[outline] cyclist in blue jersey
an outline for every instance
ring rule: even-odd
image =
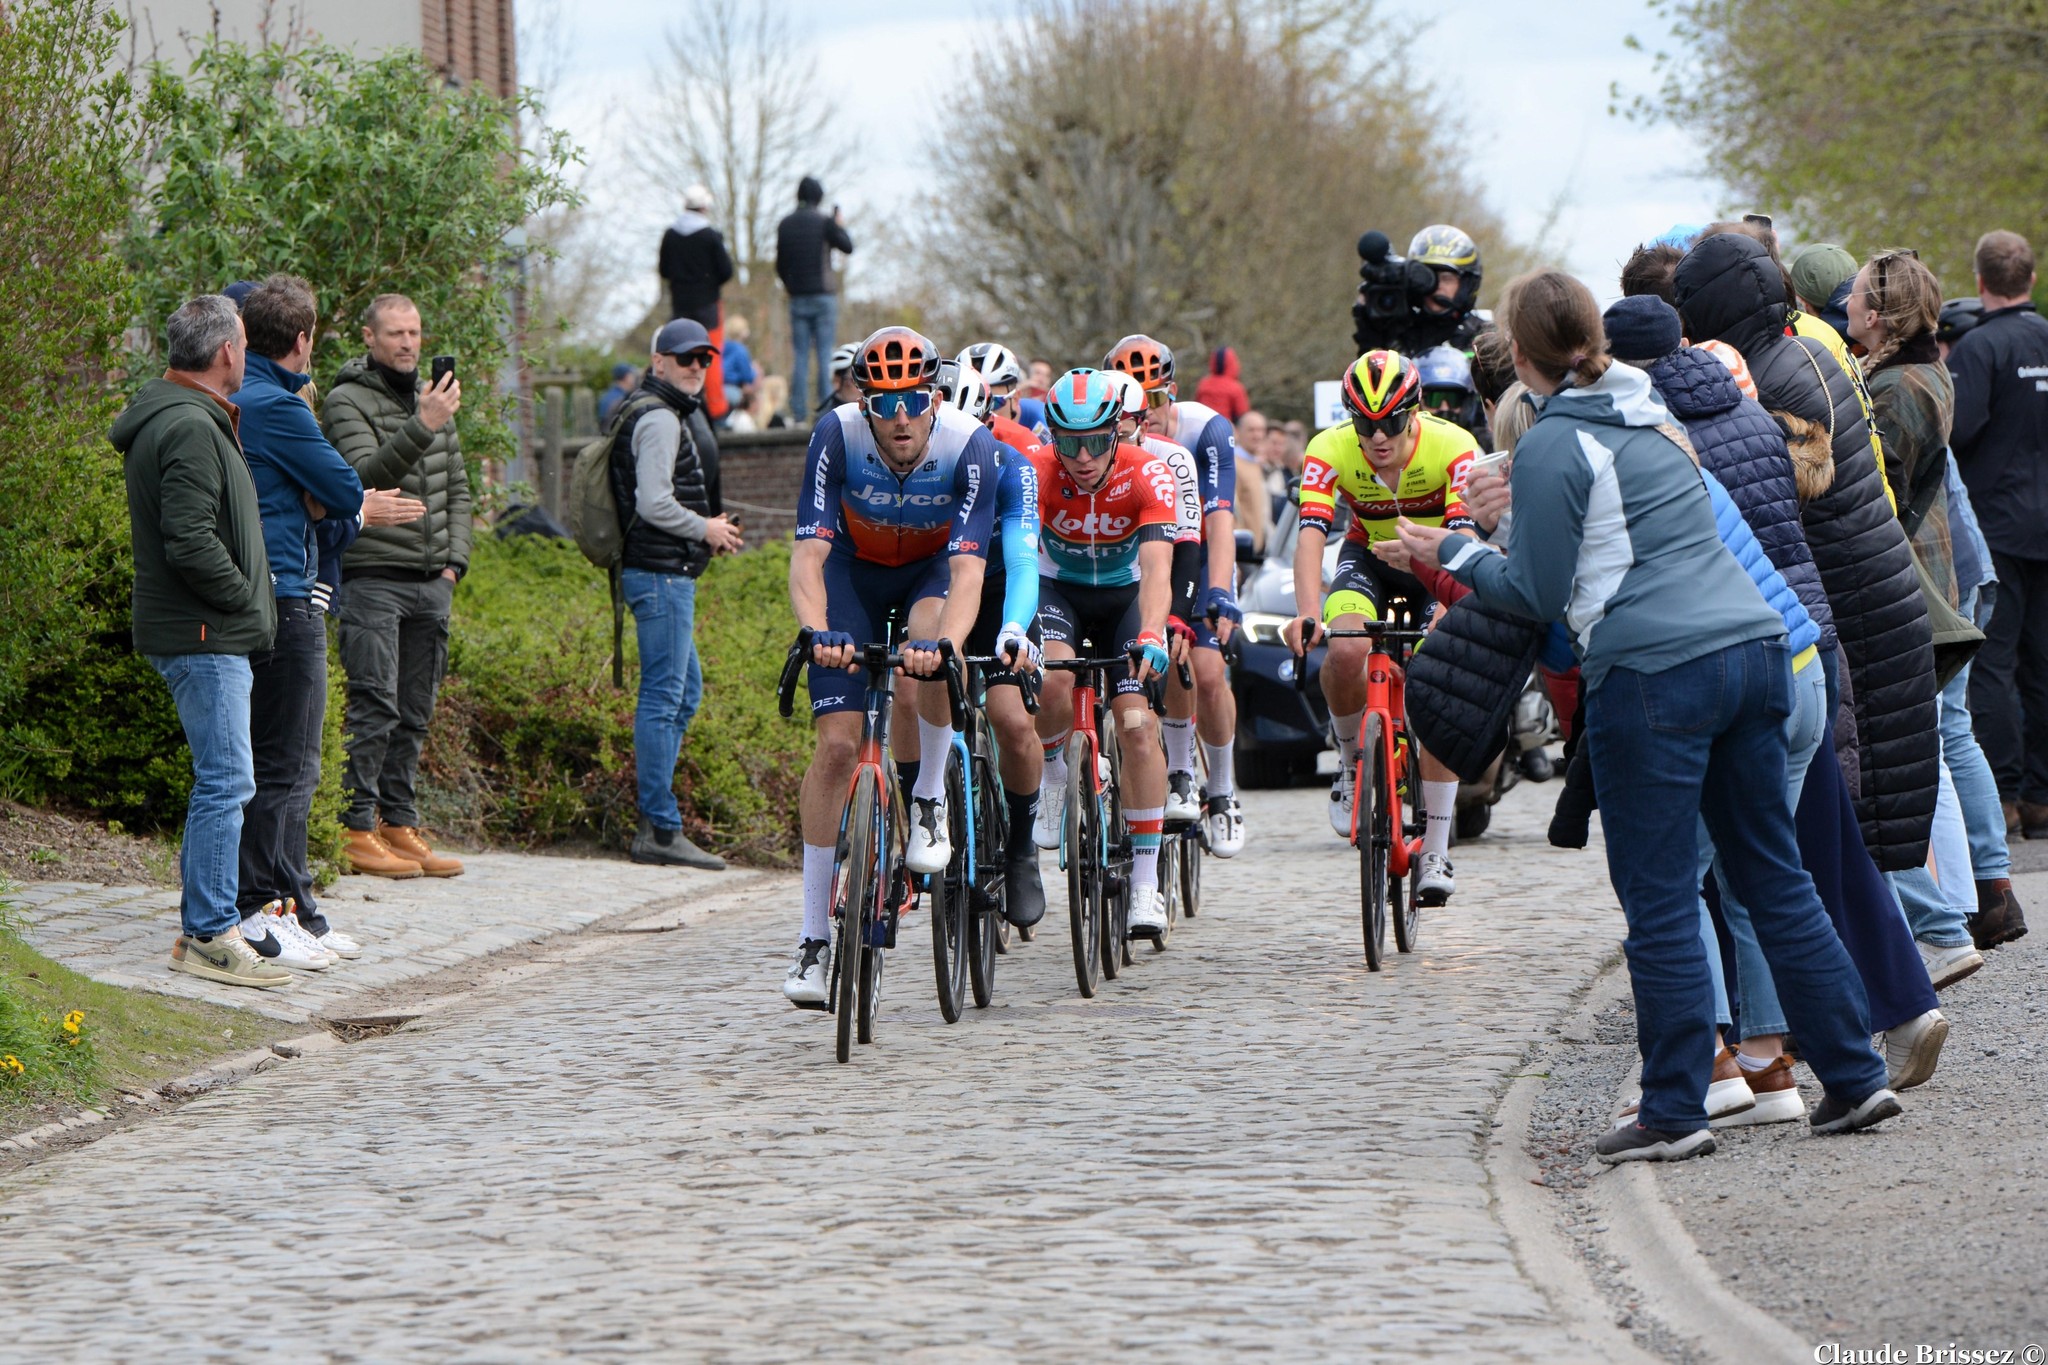
[[[1245,821],[1233,778],[1236,705],[1222,651],[1242,617],[1234,592],[1236,553],[1233,497],[1236,485],[1236,434],[1231,421],[1203,404],[1177,400],[1173,351],[1155,339],[1139,333],[1116,342],[1103,365],[1132,375],[1146,388],[1148,407],[1144,430],[1184,447],[1194,455],[1203,512],[1203,540],[1208,554],[1194,616],[1187,620],[1195,635],[1192,668],[1195,684],[1196,722],[1194,731],[1208,764],[1204,816],[1209,849],[1223,859],[1237,855],[1245,842]],[[1182,799],[1193,787],[1194,749],[1185,728],[1168,726],[1169,772],[1181,774]]]
[[[940,640],[963,643],[975,623],[993,521],[998,466],[994,440],[977,421],[937,401],[938,352],[928,340],[907,327],[885,327],[862,342],[852,372],[864,398],[821,415],[810,438],[790,571],[790,593],[798,623],[814,635],[809,681],[816,745],[801,791],[805,922],[783,990],[800,1007],[824,1009],[829,976],[830,894],[836,839],[862,731],[864,687],[857,663],[859,647],[880,640],[892,611],[903,623],[907,674],[929,678],[941,667]],[[906,864],[915,873],[941,872],[952,857],[944,801],[944,764],[937,761],[914,774]],[[922,752],[942,756],[953,734],[943,688],[919,689],[917,726]]]

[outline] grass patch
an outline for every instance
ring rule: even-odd
[[[212,1060],[284,1037],[303,1029],[237,1010],[94,982],[37,953],[0,916],[0,1135],[46,1123],[75,1106],[97,1107],[121,1092],[149,1088],[199,1069]]]

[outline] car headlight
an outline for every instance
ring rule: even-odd
[[[1284,645],[1283,631],[1290,618],[1282,615],[1256,612],[1249,612],[1244,615],[1241,629],[1254,644]]]

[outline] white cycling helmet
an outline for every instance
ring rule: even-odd
[[[1146,408],[1146,392],[1142,383],[1132,375],[1122,371],[1111,370],[1105,372],[1113,388],[1119,395],[1122,405],[1122,415],[1126,418],[1142,418]]]
[[[939,366],[938,391],[941,401],[965,412],[977,421],[985,422],[993,410],[994,398],[983,375],[970,365],[955,361],[943,361]]]
[[[960,352],[955,361],[963,367],[977,371],[990,387],[1022,383],[1024,375],[1022,366],[1013,352],[999,343],[990,341],[974,344]]]
[[[835,379],[853,368],[859,351],[859,343],[851,342],[840,346],[833,351],[830,362],[832,375]]]

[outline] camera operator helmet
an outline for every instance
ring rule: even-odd
[[[1457,317],[1469,312],[1476,302],[1483,272],[1479,249],[1470,235],[1452,225],[1440,224],[1426,227],[1416,234],[1409,247],[1408,259],[1429,267],[1438,274],[1439,291],[1423,301],[1424,309],[1434,313]],[[1441,291],[1445,273],[1456,276],[1457,289],[1447,301]]]
[[[1392,350],[1378,349],[1363,353],[1345,372],[1340,387],[1343,406],[1362,435],[1369,428],[1388,435],[1407,431],[1421,405],[1421,377],[1417,363]]]
[[[939,367],[937,385],[940,401],[963,411],[979,422],[986,422],[994,410],[994,398],[981,372],[969,365],[954,361],[942,361]]]

